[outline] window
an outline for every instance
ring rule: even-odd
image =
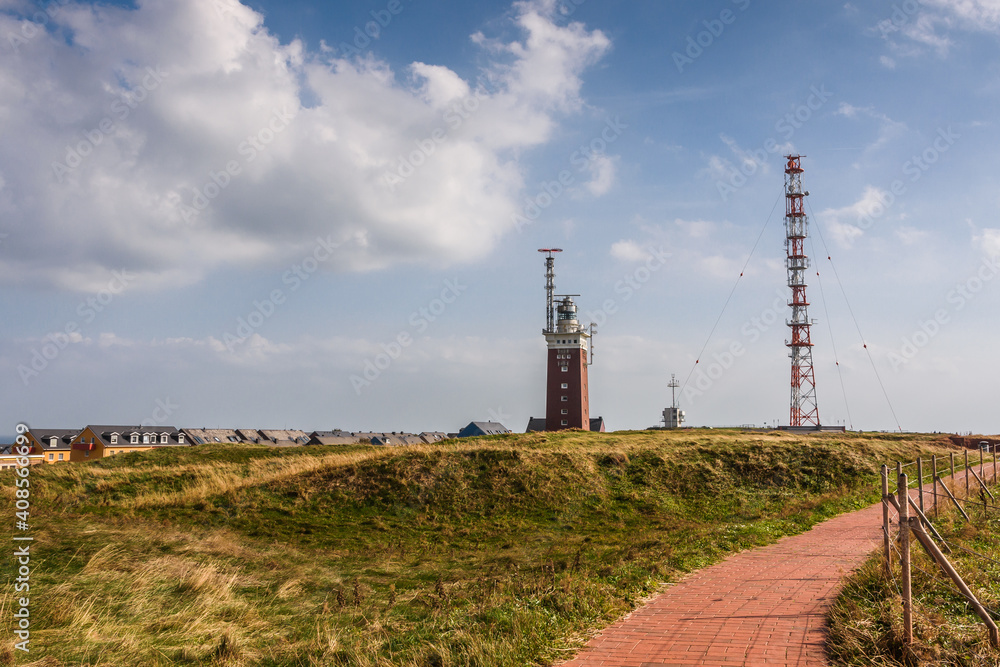
[[[568,396],[563,395],[562,397],[561,395],[561,401],[564,402],[568,402]]]
[[[138,444],[138,434],[134,433],[131,435],[130,442],[133,444]]]
[[[562,389],[568,389],[568,383],[562,383],[561,386]]]
[[[562,420],[561,423],[561,425],[565,426],[568,425],[568,420]]]
[[[112,434],[110,440],[111,444],[117,444],[118,442],[118,434]]]
[[[160,436],[160,440],[161,444],[167,444],[168,440],[168,436],[167,434],[163,434]]]
[[[177,437],[178,439],[178,443],[180,444],[184,444],[184,437],[183,433],[178,433]]]
[[[568,366],[561,366],[561,371],[564,372],[568,372]]]
[[[63,453],[59,453],[58,455],[58,459],[59,461],[63,461],[64,459],[64,455]]]
[[[89,451],[85,451],[84,454],[85,457],[89,457]]]
[[[562,409],[561,412],[561,414],[568,414],[568,409]]]
[[[143,443],[145,444],[149,444],[150,442],[150,435],[148,434],[143,434]]]
[[[53,461],[54,459],[54,455],[53,453],[49,453],[48,455],[48,459],[49,461]]]

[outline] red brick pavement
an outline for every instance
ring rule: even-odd
[[[881,547],[882,505],[877,505],[823,522],[805,533],[780,539],[773,545],[739,553],[718,564],[692,574],[590,641],[581,653],[562,667],[761,666],[827,666],[824,647],[826,637],[825,616],[840,590],[843,577],[861,565],[872,552]]]

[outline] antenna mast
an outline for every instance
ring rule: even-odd
[[[554,320],[554,292],[555,288],[554,281],[555,276],[554,269],[554,258],[553,253],[557,253],[562,252],[562,249],[555,248],[547,249],[538,249],[538,252],[547,253],[545,261],[546,265],[546,291],[547,295],[546,308],[546,327],[542,333],[551,333],[555,331]]]
[[[809,194],[801,189],[801,155],[786,155],[787,162],[785,171],[786,213],[785,219],[788,286],[791,290],[791,318],[787,323],[791,331],[792,340],[785,345],[790,348],[791,376],[790,427],[820,426],[816,394],[810,329],[811,322],[808,316],[805,275],[810,263],[803,246],[808,233],[808,220],[804,210],[804,196]]]

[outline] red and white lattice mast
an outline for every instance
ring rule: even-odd
[[[791,376],[790,427],[814,426],[819,427],[820,423],[816,395],[810,328],[811,322],[808,316],[805,275],[810,263],[804,247],[808,232],[808,220],[804,210],[804,197],[809,194],[801,189],[801,155],[786,155],[787,162],[785,171],[786,209],[785,218],[788,286],[791,290],[791,318],[787,323],[791,331],[791,341],[785,341],[790,350]]]

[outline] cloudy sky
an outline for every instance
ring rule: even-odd
[[[471,420],[499,419],[516,431],[544,411],[544,286],[541,247],[558,247],[556,291],[576,293],[586,320],[599,323],[590,403],[612,430],[654,425],[669,402],[671,373],[684,385],[678,397],[692,425],[787,424],[789,401],[782,194],[784,153],[803,153],[815,270],[808,273],[821,421],[864,429],[996,432],[1000,247],[998,167],[1000,75],[1000,1],[813,2],[604,0],[271,2],[224,0],[142,0],[132,3],[0,0],[0,293],[5,314],[0,332],[2,433],[18,422],[57,427],[157,421],[178,426],[454,431]]]

